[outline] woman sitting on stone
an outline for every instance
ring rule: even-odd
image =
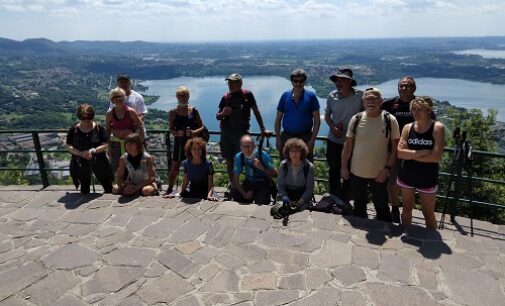
[[[185,154],[185,147],[187,140],[199,134],[200,136],[203,131],[203,124],[198,110],[189,104],[190,93],[188,88],[184,86],[181,86],[176,89],[176,97],[178,101],[178,105],[169,111],[168,117],[169,121],[169,129],[174,138],[173,154],[171,167],[169,175],[169,183],[166,193],[169,194],[173,191],[174,184],[179,171],[180,163],[188,157]]]
[[[206,199],[212,201],[218,201],[217,197],[214,196],[213,179],[214,170],[211,162],[206,157],[206,144],[202,138],[196,137],[188,140],[185,146],[185,152],[187,159],[183,162],[184,176],[182,186],[179,194],[175,193],[163,196],[166,198],[173,198],[177,196],[188,198]]]
[[[106,113],[106,129],[111,138],[110,139],[110,145],[108,153],[114,174],[118,169],[120,157],[125,153],[125,140],[128,135],[138,132],[142,144],[144,141],[144,133],[143,124],[136,112],[136,111],[125,105],[125,99],[126,95],[124,90],[120,88],[116,88],[111,90],[109,94],[110,100],[114,105],[114,107]]]
[[[304,141],[298,138],[294,138],[287,141],[283,150],[283,155],[287,158],[281,162],[279,167],[278,184],[278,190],[279,194],[282,198],[283,202],[290,203],[292,208],[300,211],[306,209],[310,203],[314,192],[314,167],[312,163],[306,159],[309,151],[307,146]]]
[[[119,159],[118,180],[118,185],[114,185],[113,194],[133,195],[152,196],[159,194],[159,187],[157,183],[153,157],[144,151],[144,148],[140,136],[137,134],[131,134],[125,138],[126,153]]]
[[[85,104],[81,104],[77,110],[77,116],[80,121],[69,129],[66,142],[69,150],[72,155],[70,168],[71,176],[77,188],[81,184],[81,193],[86,194],[90,192],[91,172],[93,172],[103,188],[105,193],[112,193],[112,188],[113,176],[111,167],[105,153],[107,149],[109,138],[104,127],[93,121],[95,114],[94,110],[91,105]]]

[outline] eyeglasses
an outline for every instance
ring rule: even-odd
[[[93,118],[93,116],[90,115],[86,116],[80,117],[80,120],[84,121],[88,120],[92,120]]]
[[[404,84],[402,85],[398,85],[398,88],[401,88],[399,89],[404,88],[413,88],[414,86],[410,84]]]
[[[239,145],[243,148],[247,148],[245,149],[250,148],[254,146],[251,144],[247,144],[249,145]]]
[[[123,99],[126,97],[123,95],[118,95],[116,96],[115,96],[111,99],[116,99],[121,98],[119,99]]]
[[[292,83],[297,84],[301,84],[305,83],[305,80],[301,79],[292,79],[292,81],[291,79]]]
[[[190,95],[186,94],[176,94],[177,97],[187,97]]]

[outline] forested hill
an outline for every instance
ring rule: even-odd
[[[360,84],[376,84],[408,74],[418,77],[456,78],[501,84],[505,84],[505,59],[488,59],[473,55],[456,55],[453,51],[479,48],[494,49],[504,49],[505,37],[487,37],[483,38],[434,38],[412,39],[298,41],[273,41],[230,43],[187,43],[183,44],[142,42],[92,41],[54,42],[43,38],[18,41],[0,38],[0,104],[2,108],[0,115],[0,128],[29,128],[66,127],[74,121],[73,114],[78,103],[87,102],[93,104],[99,113],[103,113],[108,104],[106,94],[117,73],[129,73],[137,79],[164,79],[182,76],[201,76],[226,75],[233,71],[246,75],[274,75],[287,77],[292,69],[302,66],[309,74],[309,81],[321,98],[334,88],[327,77],[339,67],[351,67],[355,73],[355,77]],[[149,115],[165,119],[166,115],[153,111]]]

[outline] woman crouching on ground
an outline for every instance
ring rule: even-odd
[[[159,187],[157,183],[153,157],[144,151],[144,148],[140,136],[137,134],[130,134],[125,140],[126,153],[119,159],[118,180],[118,185],[114,185],[113,194],[133,195],[152,196],[159,194]]]
[[[308,148],[304,141],[298,138],[294,138],[287,141],[284,147],[283,155],[287,158],[280,163],[278,179],[278,189],[280,196],[282,196],[283,202],[288,201],[299,211],[306,209],[310,203],[314,192],[314,165],[306,158],[309,152]]]
[[[403,160],[396,183],[400,186],[403,203],[402,222],[404,227],[410,226],[412,222],[412,211],[414,207],[415,195],[416,191],[419,193],[422,207],[422,212],[425,218],[426,228],[436,230],[436,218],[434,213],[438,180],[438,164],[442,157],[445,144],[444,125],[440,122],[431,119],[431,114],[433,107],[433,102],[431,98],[421,96],[415,98],[410,105],[410,109],[415,121],[404,126],[398,146],[398,158]]]
[[[219,201],[214,195],[213,176],[214,172],[213,165],[206,157],[206,144],[202,138],[196,137],[188,140],[185,146],[185,154],[188,158],[183,162],[184,176],[182,186],[179,194],[175,193],[162,196],[165,198],[173,198],[177,196],[185,198],[189,198],[206,199],[212,201]]]

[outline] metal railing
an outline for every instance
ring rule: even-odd
[[[51,150],[42,148],[39,134],[56,133],[65,133],[69,130],[61,129],[32,129],[30,130],[0,130],[0,135],[9,134],[31,134],[31,138],[33,142],[33,149],[22,149],[0,150],[0,154],[11,153],[35,153],[38,166],[37,168],[4,167],[0,167],[0,171],[39,171],[43,187],[49,186],[48,171],[68,171],[70,168],[52,168],[46,167],[43,156],[44,153],[59,153],[68,152],[67,150],[59,149],[55,149]],[[159,134],[164,134],[165,140],[166,148],[162,149],[152,148],[148,148],[149,153],[162,153],[166,154],[168,168],[158,168],[159,171],[168,171],[171,166],[171,138],[166,129],[149,129],[147,131],[148,135]],[[505,208],[505,203],[490,203],[462,198],[456,198],[447,196],[439,193],[436,197],[448,200],[455,200],[458,202],[475,204],[481,206],[486,206],[498,208]],[[488,183],[499,185],[505,185],[505,181],[490,178],[478,177],[470,177],[464,175],[460,177],[466,180]],[[482,151],[473,151],[474,156],[479,157],[494,158],[505,159],[505,154],[494,153]],[[326,163],[326,158],[315,156],[314,163]],[[328,183],[327,177],[316,177],[316,181],[322,183]],[[318,136],[317,141],[327,142],[327,137],[322,136]],[[209,135],[220,135],[220,131],[209,131]],[[440,172],[440,176],[447,177],[452,174],[445,172]],[[445,148],[445,153],[450,153],[455,150],[452,148]],[[274,160],[279,158],[279,154],[270,154]],[[219,173],[226,173],[226,170],[215,170]],[[251,133],[252,136],[258,136],[260,133]],[[208,152],[213,155],[220,154],[215,152]],[[268,139],[274,136],[267,136],[267,141]]]

